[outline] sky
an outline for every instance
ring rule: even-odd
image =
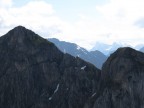
[[[32,30],[41,36],[45,38],[57,38],[60,40],[71,42],[75,43],[89,50],[98,42],[109,44],[116,42],[124,43],[125,44],[134,46],[138,44],[142,44],[144,41],[144,0],[0,0],[0,37],[6,33],[11,29],[19,25],[25,26],[27,28]]]

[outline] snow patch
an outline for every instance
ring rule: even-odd
[[[95,92],[94,95],[93,93],[91,97],[93,97],[97,94]]]
[[[55,90],[54,91],[54,92],[50,98],[49,96],[49,100],[52,100],[53,95],[57,92],[59,88],[59,84],[57,84],[57,86]]]
[[[80,70],[84,70],[86,67],[86,66],[84,66],[80,68],[82,69]]]
[[[66,54],[66,50],[64,48],[64,54]]]
[[[79,53],[77,56],[78,57],[80,57]]]
[[[59,84],[58,84],[54,92],[55,94],[57,92],[59,88]]]
[[[82,48],[79,46],[77,46],[77,50],[80,50]]]
[[[109,51],[113,48],[111,47],[110,47],[105,50],[108,51]]]
[[[87,51],[83,49],[81,49],[84,54],[87,54]]]
[[[49,100],[52,100],[52,97],[49,97]]]

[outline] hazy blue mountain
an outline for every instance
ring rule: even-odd
[[[114,42],[114,43],[110,45],[111,44],[100,43],[102,42],[97,42],[93,48],[91,50],[93,51],[98,50],[104,54],[107,55],[109,55],[118,49],[118,48],[126,46],[130,46],[129,45],[120,43],[118,42]]]
[[[62,41],[58,41],[60,40],[53,38],[52,38],[48,39],[48,40],[54,43],[62,52],[70,54],[75,57],[79,57],[85,60],[86,61],[87,61],[93,64],[98,68],[101,69],[102,65],[106,60],[107,58],[104,54],[97,50],[96,51],[92,51],[90,52],[83,48],[73,43]]]
[[[95,62],[95,60],[100,61],[96,64],[99,69],[100,66],[100,69],[105,61],[106,61],[107,57],[106,55],[105,55],[101,52],[97,50],[93,51],[91,51],[90,54],[90,56],[91,54],[93,58],[93,55],[95,59],[91,59],[94,60],[90,62],[93,63]]]
[[[144,52],[144,47],[143,47],[139,50],[142,52]]]
[[[104,43],[98,42],[97,42],[93,48],[91,50],[93,51],[98,50],[107,55],[108,54],[107,49],[109,49],[110,45]]]
[[[144,47],[144,44],[139,44],[135,46],[135,49],[140,50]]]

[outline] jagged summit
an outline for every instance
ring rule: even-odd
[[[23,26],[20,25],[13,28],[13,29],[8,32],[8,33],[12,32],[10,33],[15,33],[16,34],[17,33],[21,35],[20,33],[29,32],[35,33],[34,32],[30,30]]]
[[[130,56],[128,57],[132,56],[136,56],[137,51],[135,49],[128,47],[121,47],[123,48],[118,48],[114,53],[113,55],[120,56]],[[140,53],[140,52],[139,51],[139,53]]]
[[[35,34],[36,35],[34,32],[22,26],[18,26],[14,28],[7,33],[7,34],[11,35],[11,39],[12,38],[15,36],[16,39],[16,35],[18,37],[26,36],[24,37],[30,36],[26,34]]]
[[[29,30],[23,26],[19,25],[20,26],[17,26],[13,29],[11,30],[17,30],[15,29],[19,30],[23,30],[21,31],[25,30]]]
[[[16,27],[8,32],[8,33],[1,37],[0,41],[1,45],[2,43],[5,44],[6,47],[14,49],[19,49],[23,50],[28,49],[31,47],[32,49],[32,47],[35,48],[39,47],[43,45],[44,46],[50,46],[48,45],[54,46],[54,44],[41,37],[37,34],[30,30],[22,26],[18,26]]]
[[[136,50],[129,47],[124,47],[122,48],[117,49],[112,55],[111,53],[111,55],[104,64],[103,66],[102,77],[106,78],[105,77],[109,78],[108,77],[108,76],[115,79],[114,77],[119,77],[120,79],[120,75],[123,74],[123,75],[127,73],[125,72],[124,74],[123,70],[127,71],[126,70],[126,69],[131,68],[135,65],[131,63],[133,62],[137,62],[143,65],[144,63],[144,54],[141,52]]]
[[[117,58],[125,58],[129,59],[142,63],[144,63],[144,54],[141,52],[129,47],[122,47],[124,48],[119,48],[112,54],[111,55],[108,59],[107,61],[111,61]],[[120,59],[119,63],[121,61]]]

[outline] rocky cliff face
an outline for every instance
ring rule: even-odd
[[[87,100],[97,89],[98,82],[100,77],[100,71],[92,65],[78,58],[73,57],[67,54],[64,54],[57,49],[52,43],[40,37],[33,32],[21,26],[18,26],[0,38],[0,107],[3,108],[83,108],[84,104]]]
[[[144,108],[144,64],[144,54],[142,53],[127,47],[128,48],[120,48],[114,53],[110,56],[103,66],[102,71],[101,80],[98,92],[97,93],[93,98],[93,102],[89,103],[86,107],[87,108]]]

